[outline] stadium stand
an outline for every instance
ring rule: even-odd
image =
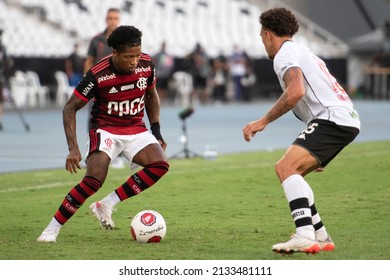
[[[162,41],[166,41],[175,56],[182,56],[190,52],[196,43],[208,46],[208,52],[210,56],[216,56],[222,53],[227,54],[231,52],[234,44],[239,44],[253,57],[265,57],[265,51],[259,46],[258,37],[259,28],[258,19],[261,9],[265,9],[272,5],[277,5],[277,1],[216,0],[211,1],[199,0],[117,0],[105,1],[85,0],[81,1],[69,0],[15,0],[11,1],[1,0],[0,5],[1,16],[4,20],[5,29],[4,44],[13,46],[9,53],[14,56],[63,57],[70,53],[75,41],[81,42],[81,46],[85,52],[90,38],[95,35],[97,31],[104,29],[104,16],[107,9],[111,7],[119,7],[122,11],[122,24],[135,25],[143,31],[144,35],[143,45],[146,52],[155,53]],[[297,39],[309,44],[316,52],[326,56],[338,56],[345,55],[347,45],[301,15],[299,15],[302,30]]]
[[[197,42],[206,47],[207,54],[212,58],[221,54],[229,56],[237,43],[253,59],[266,59],[266,53],[260,42],[258,18],[262,10],[282,4],[275,0],[143,0],[6,0],[0,0],[0,27],[4,28],[3,41],[9,53],[19,64],[29,62],[22,71],[30,70],[37,73],[43,84],[38,92],[40,97],[45,96],[47,102],[59,106],[65,102],[64,89],[64,81],[56,71],[62,71],[63,60],[72,52],[74,44],[78,43],[81,55],[86,55],[89,42],[94,35],[105,28],[105,14],[108,8],[115,7],[120,8],[122,12],[121,24],[138,26],[143,33],[143,51],[153,55],[158,52],[163,40],[169,47],[169,52],[177,58],[182,58],[193,50]],[[305,42],[316,53],[324,58],[345,58],[348,48],[345,43],[298,13],[296,13],[300,22],[301,29],[294,40]],[[26,107],[42,107],[46,103],[40,98],[36,102],[26,97],[21,97],[23,82],[15,78],[12,82],[18,96],[18,102]],[[261,90],[257,90],[258,94],[269,89],[267,83],[272,84],[273,78],[267,78],[267,73],[261,73],[263,80],[258,79],[258,83],[263,83]],[[269,66],[268,62],[263,62],[255,66],[255,71],[264,72]],[[46,65],[43,69],[36,61]],[[49,88],[43,87],[49,84]]]

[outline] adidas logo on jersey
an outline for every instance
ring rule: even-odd
[[[109,92],[109,94],[117,93],[119,91],[114,87],[112,87]]]

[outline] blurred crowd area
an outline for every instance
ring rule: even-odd
[[[121,11],[121,24],[137,26],[143,33],[143,51],[151,55],[156,66],[158,78],[158,89],[162,104],[186,107],[200,104],[238,102],[247,102],[259,98],[276,98],[280,92],[280,88],[272,67],[272,61],[268,60],[259,36],[260,26],[258,20],[260,13],[276,1],[216,0],[107,0],[0,0],[0,20],[1,42],[4,47],[1,72],[4,87],[3,94],[9,102],[6,106],[11,107],[15,105],[21,108],[43,108],[62,107],[83,73],[83,65],[86,58],[90,40],[98,33],[105,30],[105,16],[108,9],[114,7]],[[390,99],[389,85],[390,67],[385,63],[387,55],[386,49],[369,54],[351,51],[347,44],[299,14],[300,30],[295,39],[308,45],[313,51],[324,59],[340,83],[357,97]],[[381,36],[387,36],[385,32]]]

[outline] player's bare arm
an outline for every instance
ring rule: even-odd
[[[284,81],[286,85],[286,89],[277,101],[273,106],[261,119],[248,123],[243,129],[244,138],[248,143],[254,135],[258,132],[264,130],[267,125],[282,116],[293,108],[300,99],[305,93],[303,81],[303,77],[302,73],[300,69],[296,67],[292,67],[286,71],[284,77]]]
[[[263,118],[266,124],[270,123],[282,116],[293,108],[305,93],[302,71],[298,67],[293,67],[288,69],[285,74],[283,78],[286,85],[286,89],[285,90],[278,100],[270,110]]]
[[[77,140],[76,129],[76,112],[87,104],[75,95],[72,95],[67,102],[64,107],[63,112],[63,124],[67,142],[68,146],[69,153],[67,157],[65,166],[67,171],[71,173],[77,173],[77,169],[81,169],[80,162],[82,159]]]
[[[150,124],[157,122],[159,122],[160,116],[160,100],[157,92],[156,87],[155,87],[148,89],[145,93],[145,108]]]
[[[160,128],[159,124],[160,118],[160,101],[156,87],[155,87],[148,89],[145,94],[145,108],[151,127],[153,135],[154,134],[164,150],[166,149],[167,145],[162,137],[160,133]]]

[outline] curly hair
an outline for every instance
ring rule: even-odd
[[[134,26],[129,26],[123,25],[118,27],[112,32],[107,40],[108,46],[113,48],[114,49],[119,52],[122,52],[125,48],[130,47],[140,46],[141,44],[142,32]]]
[[[282,37],[287,36],[292,37],[298,31],[299,27],[298,21],[295,16],[291,11],[284,8],[274,8],[263,12],[260,16],[259,21],[262,26],[267,29],[273,32],[278,36]]]

